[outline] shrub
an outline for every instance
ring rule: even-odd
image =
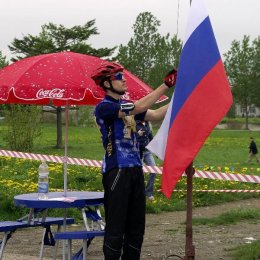
[[[6,140],[8,145],[11,150],[26,151],[31,151],[33,147],[34,138],[39,137],[41,133],[40,128],[40,118],[41,108],[36,106],[22,105],[7,105],[4,111],[6,119],[7,127],[7,131],[4,137]]]

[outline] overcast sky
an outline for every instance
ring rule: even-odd
[[[57,24],[61,24],[67,27],[71,27],[75,25],[82,25],[88,21],[94,19],[100,35],[90,38],[90,42],[94,48],[107,47],[112,47],[121,44],[127,44],[133,33],[132,27],[135,22],[137,15],[145,11],[149,11],[161,22],[160,31],[162,35],[169,33],[172,35],[178,32],[178,36],[183,40],[188,15],[190,0],[84,0],[0,0],[0,30],[1,34],[0,43],[0,49],[9,59],[11,56],[7,46],[11,43],[15,37],[19,39],[28,34],[37,35],[41,30],[41,25],[51,22]],[[230,48],[231,41],[235,39],[240,41],[244,35],[251,35],[251,40],[260,35],[260,0],[204,0],[207,9],[211,20],[220,51],[222,54]],[[178,1],[179,3],[179,19],[178,16]]]

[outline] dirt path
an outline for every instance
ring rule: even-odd
[[[142,252],[142,260],[163,260],[168,256],[174,254],[184,257],[185,239],[185,225],[183,224],[186,218],[186,212],[182,211],[180,212],[174,212],[158,214],[148,214],[147,219],[146,232]],[[260,239],[260,221],[256,222],[240,222],[234,225],[212,227],[202,226],[193,226],[193,239],[195,247],[195,256],[196,260],[216,260],[220,259],[231,260],[227,250],[236,246],[244,244],[250,240],[246,238]],[[37,229],[29,229],[17,231],[9,242],[6,248],[3,260],[34,260],[38,259],[39,246],[39,242],[41,238],[41,228]],[[227,203],[220,205],[193,209],[193,217],[212,217],[236,208],[252,208],[250,209],[260,208],[260,199],[252,199],[248,200]],[[102,260],[102,238],[95,239],[90,247],[88,260]],[[46,260],[51,259],[51,248],[46,248],[45,252]],[[169,260],[174,259],[181,259],[177,257],[170,257]],[[59,253],[59,259],[62,259]]]

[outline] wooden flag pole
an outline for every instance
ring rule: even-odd
[[[193,244],[193,239],[192,220],[192,198],[193,180],[193,176],[195,172],[194,168],[193,167],[193,161],[187,168],[185,172],[187,176],[187,210],[186,215],[187,213],[186,226],[186,238],[185,251],[185,255],[184,260],[194,260],[195,258],[195,247]]]

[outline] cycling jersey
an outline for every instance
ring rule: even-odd
[[[100,129],[103,146],[106,152],[103,162],[102,169],[103,173],[108,171],[114,168],[120,168],[129,167],[142,166],[139,153],[139,145],[137,141],[136,124],[135,120],[144,120],[146,112],[133,116],[126,116],[122,118],[118,118],[118,114],[120,109],[120,104],[128,101],[120,100],[116,100],[110,96],[106,96],[96,107],[95,112],[96,122]]]

